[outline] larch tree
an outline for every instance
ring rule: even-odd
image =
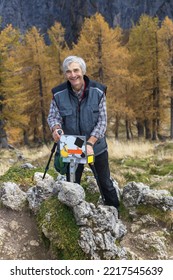
[[[26,112],[29,117],[28,127],[26,133],[28,133],[36,143],[41,142],[47,142],[49,138],[49,132],[47,122],[47,116],[49,108],[50,102],[50,90],[52,85],[51,80],[52,71],[51,66],[50,59],[48,55],[48,48],[46,45],[43,37],[35,27],[34,27],[25,34],[25,37],[23,47],[24,58],[23,63],[23,75],[25,86],[25,91],[27,92],[28,100],[28,104]]]
[[[152,18],[146,15],[142,15],[137,26],[133,26],[130,33],[128,47],[132,58],[132,62],[129,67],[129,71],[139,77],[140,81],[140,85],[134,93],[135,95],[130,97],[135,99],[134,107],[137,123],[138,128],[144,126],[145,130],[145,138],[155,140],[159,137],[160,129],[160,124],[162,116],[161,100],[161,96],[163,92],[163,80],[161,77],[163,54],[164,53],[160,46],[160,43],[158,35],[159,26],[158,23],[158,18]]]
[[[170,138],[173,139],[173,21],[167,17],[166,17],[162,23],[161,27],[159,31],[159,36],[160,40],[162,43],[162,49],[164,49],[164,51],[165,57],[163,62],[164,68],[164,75],[166,75],[167,79],[167,83],[165,86],[165,94],[167,98],[167,103],[164,107],[167,112],[167,108],[170,108]]]
[[[15,138],[15,133],[18,128],[22,125],[26,124],[27,120],[26,116],[24,114],[24,107],[25,97],[23,93],[22,79],[21,72],[22,67],[20,61],[15,53],[18,48],[20,43],[20,35],[19,31],[13,28],[12,25],[8,25],[5,29],[1,31],[0,36],[0,82],[0,110],[1,114],[0,121],[0,142],[2,147],[7,147],[8,145],[6,135],[13,139],[17,141]],[[16,135],[17,138],[17,132]]]
[[[118,123],[117,120],[120,117],[124,116],[124,109],[127,104],[125,99],[126,95],[122,86],[122,80],[126,79],[129,74],[127,69],[129,56],[126,48],[121,45],[122,34],[122,30],[118,27],[114,28],[110,28],[108,24],[100,14],[96,13],[95,15],[90,18],[86,18],[82,27],[79,38],[77,44],[73,46],[73,53],[82,56],[86,62],[87,66],[87,73],[91,78],[100,82],[107,85],[108,89],[107,91],[108,113],[108,117],[111,122],[114,123],[114,129],[117,131],[116,127]]]
[[[59,22],[55,22],[55,23],[50,29],[49,28],[47,33],[48,33],[51,44],[48,47],[48,52],[50,57],[51,65],[51,75],[50,79],[52,86],[52,87],[57,85],[61,83],[63,81],[64,77],[63,73],[61,68],[63,60],[69,50],[64,38],[65,34],[65,30]]]

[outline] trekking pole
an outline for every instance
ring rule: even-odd
[[[100,182],[98,176],[96,169],[94,165],[94,163],[89,163],[89,167],[90,167],[93,173],[96,180],[97,184],[98,185],[102,200],[105,205],[105,200],[102,189],[101,188]]]
[[[44,174],[42,178],[43,179],[44,179],[47,172],[48,171],[50,162],[55,151],[57,144],[55,141],[51,150],[51,154],[49,158],[48,162],[45,169]],[[60,134],[61,136],[62,131],[60,128],[58,131],[59,136]]]

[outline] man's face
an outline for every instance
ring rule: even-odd
[[[79,64],[75,62],[71,62],[73,63],[69,64],[68,69],[65,74],[66,78],[71,84],[72,88],[77,91],[79,91],[82,87],[84,83],[83,74]]]

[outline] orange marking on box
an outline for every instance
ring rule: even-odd
[[[68,154],[77,154],[81,155],[82,154],[82,150],[78,149],[68,149]]]

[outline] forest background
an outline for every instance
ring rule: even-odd
[[[112,136],[116,139],[137,139],[160,140],[173,137],[173,21],[167,17],[161,22],[157,17],[151,17],[145,14],[141,16],[138,23],[133,25],[131,29],[124,31],[119,27],[111,28],[101,14],[97,13],[84,21],[77,42],[68,45],[65,39],[65,30],[60,23],[56,22],[47,32],[49,39],[49,44],[46,43],[44,35],[34,26],[24,34],[10,24],[0,31],[0,148],[6,148],[10,144],[31,146],[36,144],[49,143],[52,139],[47,123],[47,117],[52,96],[50,89],[64,81],[64,77],[61,67],[64,58],[68,55],[77,55],[83,57],[87,65],[87,75],[91,78],[107,85],[108,136]]]

